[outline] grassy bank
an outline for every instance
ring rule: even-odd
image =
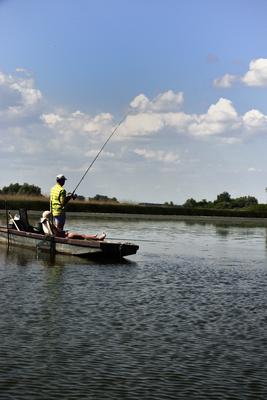
[[[74,212],[103,213],[137,214],[148,215],[169,215],[202,216],[238,217],[249,218],[267,218],[267,206],[263,205],[254,206],[248,209],[226,209],[204,208],[187,208],[180,206],[164,206],[142,205],[127,203],[98,202],[88,201],[76,201],[78,200],[69,202],[67,207],[67,211]],[[4,210],[6,206],[10,210],[16,210],[20,208],[24,208],[35,211],[43,211],[49,209],[49,199],[45,197],[10,196],[0,196],[0,209]]]

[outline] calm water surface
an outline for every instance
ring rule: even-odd
[[[129,257],[127,262],[114,264],[90,262],[81,259],[62,256],[50,261],[47,255],[23,249],[7,252],[3,245],[0,249],[0,400],[104,399],[267,399],[267,265],[266,228],[260,227],[174,221],[155,221],[104,219],[68,219],[68,228],[82,232],[95,233],[104,230],[110,238],[117,238],[138,243],[141,247],[137,255]]]

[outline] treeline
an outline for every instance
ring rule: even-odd
[[[19,195],[26,196],[43,196],[41,192],[41,188],[35,185],[26,183],[21,184],[17,183],[11,183],[11,184],[0,189],[0,195],[12,195],[10,196],[16,195],[21,196]],[[86,198],[85,196],[79,195],[77,196],[77,200],[82,201],[87,201],[106,202],[119,203],[119,201],[114,197],[111,198],[105,195],[96,194],[94,197],[90,197]]]
[[[218,197],[213,201],[208,201],[204,199],[200,201],[197,201],[192,198],[188,199],[183,205],[183,207],[188,208],[205,208],[228,209],[233,209],[246,208],[258,205],[258,201],[255,197],[251,196],[244,196],[236,198],[231,198],[231,195],[226,191],[216,196]]]
[[[244,196],[236,198],[231,198],[231,195],[226,191],[216,196],[218,197],[213,201],[208,201],[204,199],[200,201],[190,198],[182,205],[177,205],[172,202],[165,202],[164,204],[144,203],[140,203],[138,206],[150,208],[148,207],[170,208],[179,208],[181,213],[181,208],[188,210],[197,209],[201,210],[214,209],[220,210],[231,209],[247,209],[255,207],[262,207],[258,204],[258,200],[253,196]],[[17,183],[12,183],[8,186],[4,186],[0,191],[0,195],[9,196],[24,196],[25,198],[33,196],[42,200],[47,200],[49,199],[41,194],[41,188],[35,185],[26,183],[21,184]],[[121,204],[116,197],[110,197],[98,194],[93,197],[86,197],[78,195],[76,203],[82,202],[83,203],[92,203],[121,205]],[[69,205],[74,208],[79,207],[78,203],[77,205]]]
[[[113,197],[111,198],[105,195],[102,195],[98,194],[93,197],[89,197],[87,198],[84,196],[79,195],[78,194],[77,199],[81,201],[87,201],[85,200],[91,201],[102,202],[106,202],[119,203],[119,202],[116,197]]]
[[[0,188],[0,194],[5,195],[17,195],[36,196],[42,196],[40,187],[30,184],[26,183],[22,184],[22,185],[18,183],[12,183],[8,186],[4,186],[1,190]]]

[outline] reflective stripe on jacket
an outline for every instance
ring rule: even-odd
[[[64,207],[66,200],[66,191],[62,186],[57,183],[54,187],[53,186],[50,193],[50,197],[51,211],[53,216],[57,216],[62,214],[64,211]]]

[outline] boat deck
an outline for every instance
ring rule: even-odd
[[[118,258],[118,259],[135,254],[140,246],[130,243],[113,242],[106,240],[73,239],[50,236],[39,233],[33,232],[19,231],[15,229],[11,229],[6,227],[0,227],[0,242],[4,242],[13,245],[41,249],[55,252],[53,253],[69,254],[84,257],[88,257],[94,255],[102,255],[103,257],[114,258]]]

